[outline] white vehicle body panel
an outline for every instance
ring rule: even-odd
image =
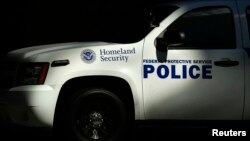
[[[60,45],[39,46],[37,50],[30,48],[22,49],[11,52],[9,55],[10,58],[14,58],[16,59],[22,57],[24,62],[52,62],[56,60],[60,60],[69,59],[70,64],[64,67],[50,67],[45,83],[48,86],[41,87],[44,88],[51,87],[50,93],[47,93],[47,98],[42,98],[35,96],[33,97],[29,94],[22,97],[27,98],[28,104],[30,106],[37,106],[38,103],[42,103],[46,101],[45,107],[43,107],[43,110],[39,110],[33,111],[36,116],[37,117],[44,119],[43,122],[49,125],[53,125],[53,118],[56,106],[56,102],[60,92],[62,85],[68,81],[74,78],[85,76],[111,76],[121,78],[127,81],[131,88],[133,93],[133,97],[135,101],[135,114],[136,119],[143,119],[144,115],[143,114],[142,104],[143,100],[142,95],[142,87],[135,87],[138,85],[142,85],[141,78],[142,71],[141,68],[142,60],[137,58],[142,58],[142,51],[143,41],[133,44],[126,44],[92,43],[82,44],[78,43],[58,44]],[[126,56],[128,60],[118,61],[101,61],[101,56],[108,57],[120,57],[120,55],[101,55],[100,51],[104,49],[107,51],[118,50],[132,50],[135,52],[133,54],[121,55],[122,56]],[[90,64],[83,62],[81,55],[82,51],[87,49],[92,49],[96,54],[96,61]],[[48,91],[43,89],[40,90],[36,88],[40,86],[33,86],[35,87],[32,92],[26,87],[22,86],[20,87],[10,89],[11,93],[19,93],[19,91],[25,91],[22,93],[39,93],[35,91]],[[32,89],[33,85],[28,87]],[[96,46],[90,46],[94,44]],[[47,108],[50,111],[46,111]],[[41,118],[46,116],[47,118]]]

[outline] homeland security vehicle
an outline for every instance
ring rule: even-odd
[[[124,44],[101,42],[71,43],[47,45],[26,48],[13,51],[8,54],[7,59],[8,63],[6,76],[11,83],[7,83],[7,91],[1,95],[1,113],[7,119],[18,124],[29,126],[52,127],[64,132],[69,137],[80,141],[97,140],[115,140],[123,134],[129,122],[135,120],[250,120],[250,8],[250,2],[246,0],[228,0],[214,1],[209,0],[205,1],[190,1],[172,2],[152,10],[151,31],[141,40],[134,43]]]

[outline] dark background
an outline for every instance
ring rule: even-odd
[[[80,41],[100,41],[133,42],[143,38],[139,31],[143,31],[147,23],[145,23],[145,13],[148,7],[154,4],[163,2],[163,0],[152,0],[148,1],[130,0],[79,0],[61,1],[27,0],[23,0],[21,1],[8,1],[2,5],[4,15],[1,21],[3,25],[1,27],[2,42],[1,47],[1,56],[14,49],[37,45],[45,44]],[[132,34],[133,38],[130,37]]]
[[[12,50],[29,46],[56,43],[82,41],[103,41],[130,42],[137,41],[142,38],[144,29],[148,24],[145,20],[149,7],[155,4],[162,3],[163,0],[140,1],[130,0],[78,0],[63,1],[25,0],[20,1],[9,1],[3,4],[3,13],[1,31],[1,36],[2,40],[0,48],[0,54],[1,58],[8,52]],[[187,125],[178,124],[177,129],[174,122],[169,128],[160,123],[158,126],[137,127],[131,140],[135,139],[143,141],[160,140],[166,140],[168,136],[172,140],[186,140],[190,139],[193,140],[199,137],[197,140],[202,140],[208,138],[214,140],[211,136],[212,128],[218,128],[228,130],[232,129],[237,130],[248,130],[247,125],[241,122],[219,122],[211,124],[209,123],[197,124],[191,121]],[[21,127],[10,125],[0,125],[0,136],[8,138],[4,140],[24,140],[28,141],[35,140],[39,141],[46,140],[54,140],[51,134],[51,132],[40,128],[37,133],[32,129],[24,129]]]

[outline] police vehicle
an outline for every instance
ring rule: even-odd
[[[7,56],[6,77],[6,90],[1,95],[1,114],[3,118],[17,124],[35,127],[48,127],[64,133],[68,137],[81,141],[98,140],[116,140],[122,135],[131,121],[138,120],[250,120],[250,14],[250,2],[246,0],[221,0],[217,1],[207,0],[203,1],[186,1],[170,2],[151,10],[150,30],[146,36],[137,42],[125,44],[102,42],[80,42],[46,45],[24,48],[10,52]]]

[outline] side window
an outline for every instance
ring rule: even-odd
[[[169,26],[163,36],[167,38],[172,38],[174,37],[166,37],[177,34],[166,34],[169,33],[173,33],[173,31],[180,33],[179,39],[173,39],[174,41],[178,41],[181,43],[169,45],[170,49],[172,47],[176,49],[180,48],[181,49],[230,49],[236,47],[235,32],[234,22],[232,13],[229,8],[221,7],[208,7],[204,8],[201,8],[193,10],[187,13],[182,16]]]
[[[250,6],[248,6],[246,11],[247,19],[248,27],[249,37],[250,39]]]

